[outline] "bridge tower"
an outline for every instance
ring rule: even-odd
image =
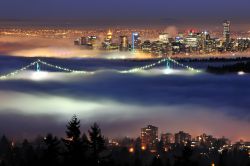
[[[40,66],[39,62],[36,62],[36,72],[40,72],[41,69]]]
[[[166,63],[166,69],[171,69],[169,60],[167,60]]]

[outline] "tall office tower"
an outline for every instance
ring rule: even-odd
[[[107,34],[106,40],[110,40],[111,42],[112,38],[112,32],[109,30]]]
[[[225,42],[228,43],[230,42],[230,21],[226,20],[223,22],[223,37]]]
[[[87,44],[93,46],[97,45],[96,44],[97,38],[96,36],[88,36],[87,39]]]
[[[85,37],[81,37],[80,40],[80,44],[82,45],[86,45],[87,43],[87,38]]]
[[[172,143],[174,143],[174,135],[171,133],[163,133],[165,134],[161,134],[161,141],[163,145],[164,150],[167,151],[170,149]]]
[[[128,50],[128,37],[126,36],[120,36],[120,49],[125,51]]]
[[[165,146],[166,143],[167,144],[175,143],[174,142],[174,135],[171,133],[163,133],[165,134],[161,134],[161,140]]]
[[[103,44],[102,42],[103,48],[108,49],[112,48],[111,47],[112,41],[112,32],[109,30],[105,38]]]
[[[169,41],[169,34],[167,33],[160,33],[159,36],[159,41],[163,42],[164,43],[168,43]]]
[[[141,43],[140,37],[139,34],[140,33],[134,32],[132,34],[132,50],[138,49]]]
[[[184,144],[184,145],[189,141],[191,141],[191,135],[182,131],[180,131],[180,132],[175,134],[175,143],[180,144]]]
[[[153,125],[149,125],[146,127],[141,129],[141,141],[142,149],[148,148],[147,149],[152,152],[156,152],[158,139],[158,127],[152,126]]]

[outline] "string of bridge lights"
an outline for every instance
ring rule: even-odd
[[[40,63],[56,69],[69,72],[73,73],[86,74],[94,74],[94,72],[90,71],[84,71],[78,70],[74,70],[67,68],[51,64],[46,62],[39,59],[35,62],[37,63],[41,62]]]
[[[196,69],[187,65],[183,65],[185,64],[180,63],[177,61],[171,58],[167,58],[167,59],[180,66],[188,69],[189,70],[193,71],[198,73],[202,71],[197,69]]]
[[[178,65],[184,68],[188,68],[187,69],[198,73],[202,71],[197,69],[196,69],[187,65],[182,64],[173,59],[169,57],[167,58],[165,58],[158,61],[154,63],[140,67],[133,68],[128,70],[120,71],[120,73],[132,73],[147,69],[151,68],[164,62],[169,61],[173,62],[173,63]]]
[[[10,73],[3,75],[0,76],[0,79],[7,79],[8,77],[12,77],[16,75],[25,70],[26,70],[32,66],[33,66],[38,62],[34,61],[36,62],[33,62],[26,66],[20,69],[14,71]]]
[[[33,66],[34,66],[39,63],[59,70],[68,72],[72,73],[85,74],[93,74],[97,73],[95,71],[91,71],[75,70],[48,63],[39,59],[35,61],[20,69],[14,71],[10,73],[4,75],[0,75],[0,79],[8,79],[6,78],[12,77],[18,74],[23,71],[28,69]],[[145,70],[153,67],[167,61],[170,61],[182,67],[194,72],[201,72],[201,70],[198,70],[194,68],[187,65],[185,65],[169,57],[168,58],[164,58],[156,62],[140,67],[136,67],[131,69],[118,71],[120,73],[133,73]]]

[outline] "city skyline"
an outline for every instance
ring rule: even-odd
[[[0,166],[41,166],[45,165],[62,166],[75,165],[98,166],[250,166],[250,76],[250,25],[249,0],[187,0],[183,1],[161,0],[11,0],[1,0],[0,5]]]

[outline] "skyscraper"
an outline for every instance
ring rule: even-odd
[[[223,38],[226,43],[229,43],[230,41],[230,21],[226,20],[223,22]]]
[[[87,38],[83,36],[83,37],[80,38],[80,44],[82,45],[86,45],[87,43]]]
[[[112,40],[112,32],[109,30],[107,34],[106,40]]]
[[[167,33],[160,33],[159,36],[159,41],[163,42],[164,43],[168,43],[169,41],[169,34]]]
[[[174,135],[171,133],[163,133],[165,134],[161,134],[161,141],[163,145],[164,150],[167,151],[170,149],[172,143],[174,143]]]
[[[157,145],[158,139],[158,127],[152,126],[153,125],[149,125],[146,127],[141,129],[141,139],[142,149],[145,149],[146,148],[152,152],[156,152]]]
[[[95,36],[88,36],[87,39],[87,45],[94,47],[96,46],[97,37]]]
[[[112,32],[109,30],[105,38],[103,43],[102,44],[103,48],[107,49],[111,49],[112,41]]]
[[[128,37],[126,36],[120,36],[120,50],[124,50],[124,51],[128,50]]]
[[[163,133],[165,134],[161,134],[161,141],[162,141],[164,145],[174,143],[174,135],[171,133]]]
[[[132,50],[134,50],[138,48],[139,48],[140,43],[141,43],[139,34],[137,32],[133,32],[132,35]]]
[[[175,143],[180,144],[185,144],[189,141],[191,141],[191,135],[182,131],[180,131],[180,132],[175,134]]]

